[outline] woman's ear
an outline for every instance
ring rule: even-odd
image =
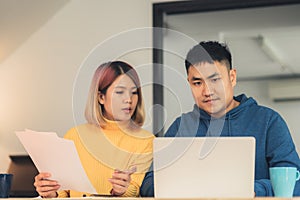
[[[98,97],[98,102],[103,105],[105,102],[105,95],[103,93],[99,92]]]

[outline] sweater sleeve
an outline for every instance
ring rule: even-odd
[[[151,137],[147,140],[147,145],[145,145],[142,151],[143,152],[145,152],[136,158],[140,164],[136,165],[138,169],[138,173],[135,173],[131,175],[132,180],[126,192],[121,196],[124,197],[136,197],[140,196],[141,186],[143,181],[145,177],[146,172],[150,170],[149,169],[151,165],[153,157],[152,153],[153,151],[153,141],[154,137],[151,133]]]
[[[62,191],[58,191],[58,198],[65,198],[70,197],[70,191],[68,190],[60,190]]]
[[[139,189],[140,189],[138,185],[138,184],[133,181],[132,180],[126,191],[122,196],[123,197],[138,197],[139,195]]]

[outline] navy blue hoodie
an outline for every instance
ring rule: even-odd
[[[198,108],[195,104],[193,111],[182,115],[175,120],[166,133],[164,137],[186,137],[221,136],[253,136],[256,140],[255,176],[255,190],[256,196],[274,196],[269,178],[269,167],[280,166],[292,166],[300,170],[300,161],[288,128],[285,122],[279,114],[273,110],[269,108],[257,105],[256,101],[252,97],[248,98],[243,94],[233,98],[241,104],[239,106],[231,110],[224,116],[218,119],[212,118],[208,113]],[[153,172],[148,172],[145,177],[144,181],[141,188],[141,196],[153,196],[154,192],[153,185]],[[294,192],[294,196],[300,196],[300,180],[296,184]]]

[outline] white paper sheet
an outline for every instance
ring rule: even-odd
[[[16,134],[33,161],[39,172],[48,172],[52,174],[51,179],[57,181],[61,186],[60,190],[72,190],[96,194],[96,191],[90,182],[82,166],[77,152],[73,141],[58,137],[56,133],[50,132],[38,132],[29,130],[15,132]]]

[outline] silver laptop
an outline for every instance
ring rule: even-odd
[[[155,197],[158,198],[238,198],[250,198],[254,197],[254,178],[255,156],[255,139],[252,137],[187,137],[168,138],[164,137],[154,138],[154,156],[153,161],[154,181]]]

